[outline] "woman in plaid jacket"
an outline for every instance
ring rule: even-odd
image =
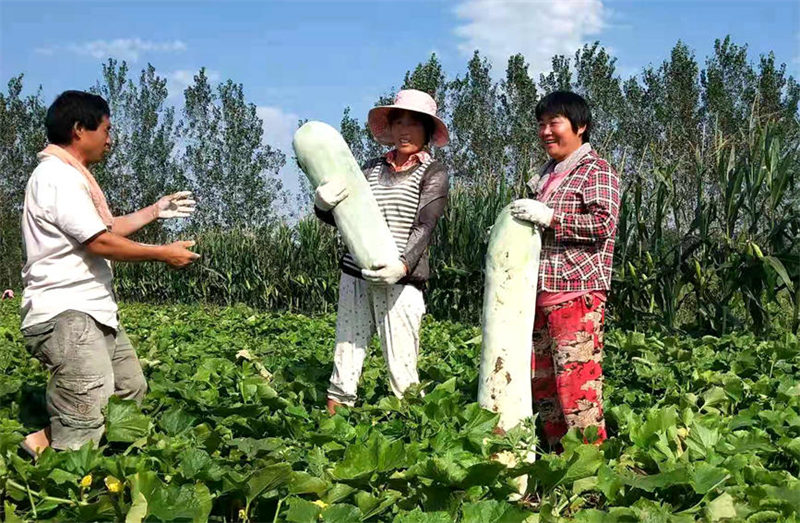
[[[560,439],[570,428],[577,427],[590,439],[600,442],[606,438],[602,399],[602,372],[603,326],[606,297],[610,288],[614,243],[620,196],[618,176],[611,166],[594,151],[590,145],[591,113],[586,101],[574,92],[556,91],[544,97],[536,107],[540,141],[550,158],[539,175],[527,183],[533,198],[515,200],[511,213],[517,218],[542,226],[543,239],[533,340],[533,401],[543,423],[545,435],[551,447],[558,448]],[[585,430],[596,427],[596,436]]]

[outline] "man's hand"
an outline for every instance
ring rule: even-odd
[[[195,210],[196,201],[191,199],[192,191],[181,191],[173,194],[164,196],[157,201],[154,205],[155,211],[155,217],[159,219],[182,218],[190,216]]]
[[[390,285],[395,283],[407,275],[407,269],[404,263],[399,258],[389,264],[379,267],[376,270],[362,269],[362,275],[364,279],[370,282]]]
[[[201,256],[198,254],[187,249],[193,246],[197,243],[194,241],[177,241],[163,246],[161,260],[174,268],[183,268],[189,265]]]
[[[329,211],[337,205],[349,195],[349,191],[344,183],[333,180],[322,184],[315,189],[315,194],[314,205],[322,211]]]
[[[517,219],[526,221],[546,227],[550,227],[553,218],[554,210],[543,203],[533,199],[518,199],[512,203],[511,210],[512,216]]]
[[[152,245],[135,242],[112,232],[102,231],[84,243],[87,251],[94,255],[115,261],[131,262],[140,261],[160,261],[176,268],[186,267],[201,256],[187,249],[195,245],[195,241],[179,241],[166,245]]]

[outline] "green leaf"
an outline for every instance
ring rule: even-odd
[[[303,494],[312,493],[319,496],[327,490],[329,486],[328,482],[320,478],[311,475],[302,471],[293,471],[291,474],[291,478],[289,484],[289,492],[293,494]]]
[[[290,464],[286,463],[281,463],[268,466],[254,472],[247,480],[246,497],[248,504],[264,492],[272,490],[289,482],[291,478],[292,469]]]
[[[462,510],[462,523],[523,523],[527,518],[531,514],[504,501],[489,500],[473,503],[468,503],[463,505]]]
[[[688,448],[699,455],[698,456],[704,458],[713,453],[716,445],[720,438],[719,431],[715,428],[708,428],[696,421],[692,423],[689,436],[686,441]]]
[[[623,483],[632,487],[649,492],[653,492],[659,489],[677,485],[688,484],[690,481],[689,471],[685,468],[679,468],[671,471],[649,475],[633,474],[620,474]]]
[[[251,459],[261,454],[266,453],[285,448],[288,443],[280,438],[266,438],[262,439],[246,438],[236,438],[228,442],[229,446],[236,448],[245,454]]]
[[[207,521],[212,507],[212,496],[207,486],[201,483],[177,485],[172,483],[168,484],[163,483],[153,471],[144,471],[128,477],[131,484],[131,494],[134,501],[138,500],[140,495],[145,498],[146,513],[166,521],[178,519],[189,519],[196,523]]]
[[[140,491],[133,498],[132,504],[126,516],[125,523],[141,523],[146,516],[148,511],[148,504],[144,495]]]
[[[723,493],[708,504],[706,508],[706,516],[710,522],[716,522],[728,519],[733,520],[737,517],[737,514],[734,505],[734,499],[729,493]]]
[[[600,451],[595,445],[581,445],[573,448],[572,452],[556,457],[547,456],[530,466],[523,467],[524,471],[529,471],[531,476],[548,490],[561,485],[570,485],[577,480],[595,475],[604,460]]]
[[[82,477],[78,475],[70,473],[60,469],[56,468],[51,471],[48,475],[49,479],[50,479],[58,485],[68,484],[69,485],[76,485]]]
[[[326,523],[351,523],[362,520],[361,519],[360,513],[357,507],[346,504],[336,504],[328,507],[322,511],[322,520]]]
[[[106,422],[107,426],[106,437],[109,442],[118,442],[131,443],[147,435],[150,427],[150,418],[142,413],[136,404],[133,400],[121,400],[116,396],[112,396],[109,400],[107,409]]]
[[[336,483],[326,492],[323,498],[325,502],[332,505],[345,499],[358,489],[342,483]]]
[[[286,515],[286,521],[293,523],[314,523],[318,521],[322,508],[312,502],[296,497],[292,497],[288,499],[289,509]]]
[[[624,482],[620,476],[612,469],[605,464],[604,464],[598,469],[597,476],[597,487],[611,503],[615,502],[618,496],[622,496],[623,492]]]
[[[197,417],[188,413],[180,407],[174,406],[167,410],[161,417],[159,421],[159,425],[168,435],[177,435],[193,427],[197,419]]]
[[[410,512],[402,512],[394,518],[393,523],[452,523],[453,519],[447,512],[440,511],[432,512],[423,512],[420,508],[416,508]]]
[[[5,499],[4,504],[4,523],[24,523],[24,520],[15,514],[16,506]]]
[[[794,292],[794,286],[792,281],[785,267],[781,261],[773,256],[764,256],[763,259],[773,268],[784,283],[786,285],[790,292]]]
[[[366,492],[362,491],[358,492],[354,497],[357,505],[362,514],[362,519],[366,520],[380,514],[395,503],[402,495],[400,492],[390,490],[385,492],[379,497],[374,496]]]
[[[699,463],[696,466],[690,482],[696,493],[701,494],[706,494],[714,488],[721,486],[729,477],[729,473],[724,469],[705,463]]]
[[[792,483],[779,487],[768,485],[762,486],[767,495],[775,499],[780,501],[782,505],[788,506],[793,513],[800,513],[800,481],[793,481]]]
[[[375,472],[384,472],[404,467],[408,456],[403,442],[398,440],[391,442],[379,432],[375,431],[363,445],[353,444],[348,447],[343,460],[336,465],[333,474],[335,478],[342,480],[352,480],[364,478]]]

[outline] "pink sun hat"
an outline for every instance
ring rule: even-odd
[[[388,118],[389,112],[393,109],[401,109],[424,114],[431,117],[436,125],[431,141],[434,146],[441,147],[447,144],[449,140],[449,133],[444,122],[436,116],[437,105],[433,98],[425,92],[413,89],[406,89],[398,92],[392,105],[375,107],[368,112],[368,126],[374,137],[380,143],[386,145],[393,145]]]

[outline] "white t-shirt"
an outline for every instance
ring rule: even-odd
[[[26,187],[22,223],[22,233],[27,259],[22,274],[25,287],[21,303],[22,329],[46,321],[68,309],[84,312],[92,316],[97,322],[118,329],[117,306],[113,293],[111,264],[105,258],[91,254],[82,243],[107,229],[91,200],[88,183],[81,172],[56,158],[50,157],[41,162],[33,172]]]

